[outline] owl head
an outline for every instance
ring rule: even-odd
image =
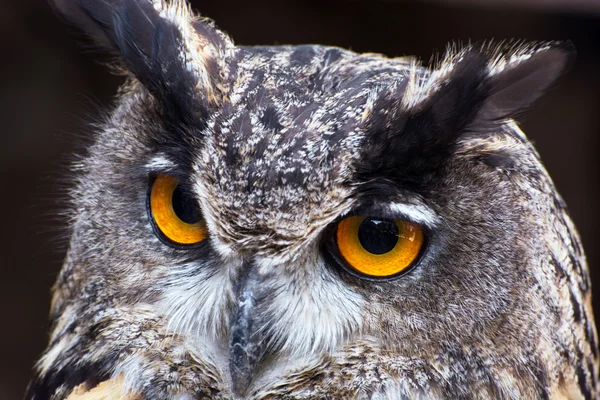
[[[86,393],[118,393],[133,399],[318,399],[591,398],[597,395],[598,355],[588,272],[578,235],[537,153],[514,121],[567,69],[574,52],[571,44],[510,42],[451,46],[439,62],[427,68],[411,57],[393,59],[321,45],[238,47],[209,20],[193,14],[183,0],[54,0],[57,10],[116,58],[115,67],[127,77],[107,118],[95,130],[95,142],[73,167],[76,174],[72,195],[70,247],[53,292],[51,342],[40,360],[28,396],[35,399],[80,399]]]

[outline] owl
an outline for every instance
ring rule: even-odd
[[[598,397],[598,344],[591,302],[590,279],[580,239],[563,203],[535,150],[514,121],[570,66],[574,52],[571,43],[490,42],[452,46],[429,68],[412,57],[390,58],[319,45],[289,46],[238,46],[210,20],[194,14],[183,0],[55,0],[55,9],[115,58],[114,68],[126,78],[110,111],[95,129],[95,141],[73,167],[76,178],[71,193],[71,242],[52,294],[50,343],[38,362],[26,398],[31,399],[180,399],[590,399]]]

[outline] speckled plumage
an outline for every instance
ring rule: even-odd
[[[196,18],[182,1],[142,0],[54,0],[59,11],[119,57],[127,80],[108,119],[98,128],[96,142],[75,166],[71,245],[53,292],[51,342],[40,360],[27,397],[31,399],[80,399],[89,390],[118,390],[136,399],[320,399],[597,398],[598,349],[586,260],[576,231],[537,154],[512,118],[531,105],[564,70],[572,52],[568,44],[489,43],[450,49],[439,64],[428,70],[412,58],[393,59],[322,46],[235,47],[209,20]],[[388,218],[405,218],[425,225],[428,233],[427,249],[415,269],[391,281],[362,280],[337,267],[325,253],[333,223],[354,212]],[[209,230],[209,239],[192,248],[170,246],[156,236],[147,209],[149,181],[163,172],[180,178],[198,201]],[[235,352],[236,334],[249,339],[247,353]]]

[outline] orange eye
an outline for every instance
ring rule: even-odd
[[[179,180],[171,176],[165,175],[159,175],[153,182],[150,194],[150,207],[152,216],[157,227],[164,236],[171,241],[177,244],[184,245],[189,245],[198,243],[204,240],[207,236],[207,229],[195,199],[190,196],[182,190]]]
[[[424,236],[421,226],[415,223],[399,220],[379,219],[360,216],[351,216],[338,223],[336,234],[337,244],[339,252],[350,268],[361,274],[376,278],[384,278],[396,275],[408,269],[418,258],[424,243]]]

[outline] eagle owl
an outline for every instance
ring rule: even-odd
[[[116,68],[127,78],[111,111],[96,130],[95,142],[75,165],[70,247],[52,294],[50,344],[38,363],[27,395],[28,399],[469,399],[589,399],[598,397],[598,344],[592,311],[589,274],[578,234],[537,153],[514,121],[567,69],[575,53],[569,43],[502,42],[450,46],[440,61],[427,68],[411,57],[390,59],[378,54],[360,54],[326,45],[238,47],[209,20],[194,14],[183,0],[55,0],[55,8],[116,58]]]

